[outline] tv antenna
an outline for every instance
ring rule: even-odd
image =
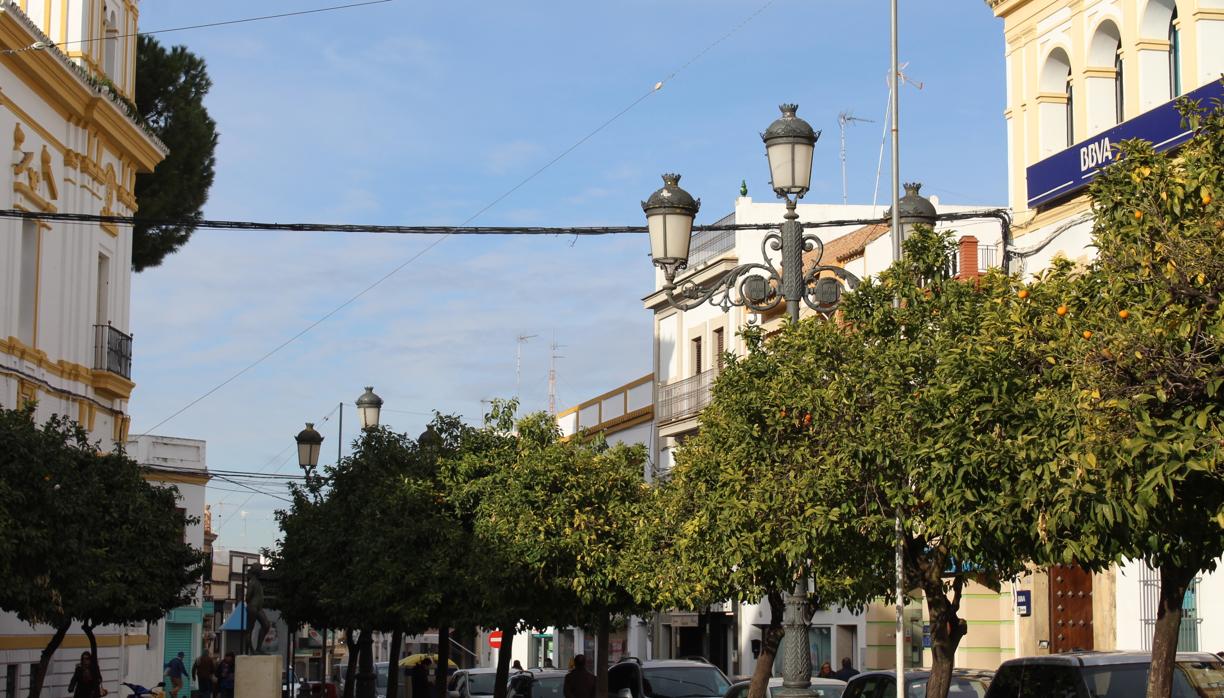
[[[845,111],[838,114],[838,121],[840,129],[840,147],[841,169],[843,184],[843,205],[848,204],[847,162],[846,147],[846,127],[856,122],[873,123],[874,120],[854,116],[852,112]]]
[[[548,412],[552,415],[556,415],[556,359],[565,358],[557,353],[557,350],[564,346],[557,343],[554,335],[551,346],[550,364],[548,382]]]
[[[882,168],[885,145],[888,133],[892,101],[892,91],[897,83],[903,85],[907,83],[922,91],[925,82],[913,80],[902,71],[909,66],[909,61],[898,65],[896,76],[890,76],[887,82],[889,88],[884,119],[885,126],[883,130],[872,202],[873,209],[877,203],[879,184]]]
[[[516,381],[515,398],[520,398],[521,376],[521,369],[522,347],[531,339],[539,336],[534,334],[532,335],[520,335],[517,337],[516,358]]]

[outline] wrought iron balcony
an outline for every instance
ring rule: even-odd
[[[132,352],[132,336],[124,333],[108,325],[95,325],[95,345],[94,364],[93,368],[107,371],[118,375],[130,380],[131,376]]]
[[[710,369],[686,379],[658,386],[658,396],[656,404],[656,420],[661,424],[680,420],[699,413],[709,402],[711,397],[711,389],[718,373],[717,369]]]

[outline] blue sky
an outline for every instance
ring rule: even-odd
[[[730,211],[742,179],[756,200],[772,200],[759,134],[777,115],[777,104],[791,101],[820,130],[810,202],[841,202],[837,115],[844,110],[876,121],[848,129],[850,203],[871,203],[887,97],[888,3],[883,0],[704,0],[516,3],[464,0],[436,3],[393,2],[321,14],[164,34],[162,43],[185,45],[206,59],[214,85],[207,102],[220,131],[216,179],[205,214],[220,219],[458,225],[675,72],[662,88],[472,223],[551,226],[641,224],[640,200],[660,185],[658,173],[675,170],[704,205],[698,222],[710,222]],[[567,407],[649,372],[652,318],[640,305],[653,280],[644,236],[603,238],[447,238],[393,277],[263,363],[158,428],[156,433],[207,439],[210,468],[296,473],[292,435],[346,402],[345,442],[356,434],[352,403],[368,383],[386,400],[385,424],[416,435],[434,409],[479,419],[482,399],[514,395],[516,336],[540,335],[523,346],[521,397],[529,410],[546,407],[549,340],[563,344],[557,404]],[[135,354],[132,434],[150,429],[421,251],[434,237],[202,231],[160,267],[135,276],[132,303]],[[903,0],[901,52],[908,76],[924,85],[902,91],[902,174],[949,203],[1006,204],[1002,27],[983,3]],[[141,29],[152,30],[326,6],[327,0],[163,2],[141,3]],[[275,542],[274,498],[229,492],[237,486],[215,480],[210,496],[226,548],[255,548]],[[336,420],[322,424],[325,460],[335,458]],[[888,171],[883,172],[881,202],[888,197]]]

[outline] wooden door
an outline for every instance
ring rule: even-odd
[[[1092,574],[1081,567],[1072,565],[1055,565],[1049,568],[1050,610],[1050,652],[1054,653],[1075,650],[1089,650],[1094,649],[1092,597],[1093,593]]]

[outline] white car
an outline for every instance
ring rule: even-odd
[[[814,698],[840,698],[846,687],[846,682],[836,679],[812,677],[808,694]],[[741,681],[732,685],[724,695],[724,698],[747,698],[750,681]],[[784,679],[780,677],[774,677],[769,680],[768,687],[771,698],[773,698],[782,687]]]

